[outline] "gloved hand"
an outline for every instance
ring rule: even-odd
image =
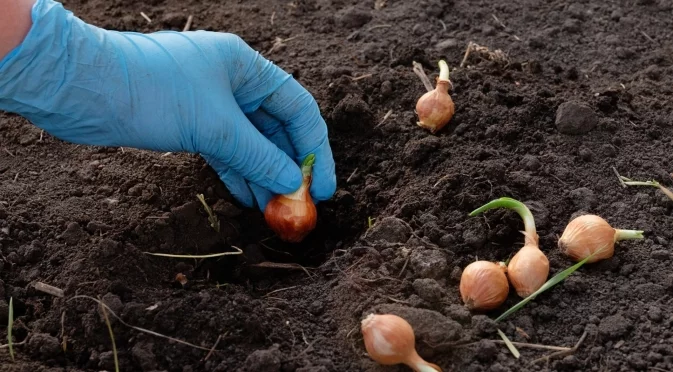
[[[288,193],[296,190],[303,181],[297,164],[312,152],[316,157],[311,194],[316,201],[330,199],[336,188],[335,167],[324,121],[312,96],[288,74],[261,56],[236,35],[211,32],[159,32],[151,34],[125,33],[104,30],[87,24],[52,0],[38,0],[32,11],[33,26],[22,44],[0,61],[0,109],[20,114],[55,137],[75,143],[104,146],[121,146],[160,151],[200,153],[217,172],[234,196],[246,206],[252,206],[255,198],[262,211],[274,193]]]

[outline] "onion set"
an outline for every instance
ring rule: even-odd
[[[277,195],[273,197],[267,205],[264,212],[265,219],[268,225],[282,240],[293,243],[301,242],[315,227],[317,222],[317,211],[310,194],[310,187],[312,179],[312,168],[315,161],[315,156],[311,154],[304,159],[301,165],[301,169],[303,181],[299,189],[292,193],[283,195]]]
[[[549,273],[549,262],[546,256],[539,248],[539,240],[533,216],[529,209],[523,203],[511,198],[505,197],[491,201],[470,213],[471,217],[491,209],[498,208],[502,208],[511,209],[517,212],[523,220],[525,228],[524,234],[525,238],[524,245],[512,258],[507,267],[507,274],[512,285],[519,296],[524,298],[530,295],[540,288],[547,280]]]
[[[427,362],[420,357],[415,348],[415,337],[413,329],[409,323],[404,319],[398,316],[390,314],[369,314],[361,323],[361,331],[363,335],[366,350],[370,357],[375,361],[383,365],[388,365],[405,364],[417,372],[443,372],[439,366]]]
[[[455,106],[448,92],[450,88],[449,72],[449,68],[444,60],[439,60],[440,73],[436,83],[435,89],[428,92],[419,98],[416,105],[416,112],[419,118],[417,125],[428,130],[433,134],[440,130],[450,121],[454,114],[455,110]]]
[[[498,307],[506,300],[509,293],[509,284],[505,273],[508,269],[504,263],[495,263],[487,261],[475,261],[470,264],[463,270],[460,281],[460,293],[463,301],[468,309],[472,310],[485,311],[494,309]]]
[[[643,231],[635,230],[626,230],[616,229],[610,226],[606,220],[596,215],[587,214],[575,218],[567,225],[561,237],[558,242],[558,246],[561,251],[572,259],[577,262],[591,256],[586,263],[590,263],[609,258],[614,255],[614,246],[617,241],[639,239],[643,239]]]

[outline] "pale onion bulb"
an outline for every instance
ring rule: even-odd
[[[614,243],[621,240],[643,239],[643,231],[633,230],[622,230],[611,227],[607,221],[596,215],[582,215],[572,220],[566,227],[561,237],[558,242],[558,246],[561,251],[575,261],[578,262],[590,256],[586,263],[590,263],[609,258],[614,255]]]
[[[366,350],[370,357],[377,362],[383,365],[388,365],[405,364],[417,372],[443,372],[439,366],[424,361],[418,354],[415,348],[415,337],[414,332],[410,324],[404,319],[398,316],[390,314],[369,314],[361,323],[361,331],[363,335]]]
[[[505,272],[507,269],[503,263],[498,264],[487,261],[476,261],[469,264],[463,271],[461,278],[459,287],[462,299],[468,309],[482,311],[491,310],[500,306],[507,298],[509,291],[509,284]]]
[[[509,279],[519,296],[524,298],[527,297],[539,289],[547,280],[549,273],[549,262],[544,253],[540,250],[536,244],[526,244],[513,256],[508,265],[507,272]]]
[[[455,106],[448,92],[450,86],[448,65],[443,60],[439,62],[440,70],[440,75],[437,80],[436,86],[434,90],[427,92],[417,101],[416,108],[416,112],[419,118],[418,125],[429,130],[434,134],[445,126],[451,119],[455,111]]]

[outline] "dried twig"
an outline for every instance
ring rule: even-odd
[[[412,62],[414,72],[420,79],[427,90],[429,92],[434,90],[434,88],[430,80],[425,73],[423,68],[421,64],[415,61]]]
[[[15,155],[6,148],[3,148],[3,149],[6,153],[12,157],[15,157]]]
[[[150,330],[139,327],[134,326],[127,323],[116,314],[111,308],[101,301],[95,298],[89,296],[83,295],[78,295],[72,297],[65,302],[69,302],[76,299],[86,299],[91,300],[95,302],[104,307],[106,311],[110,314],[122,324],[128,327],[137,331],[145,333],[158,337],[166,339],[194,348],[206,351],[210,351],[212,349],[192,344],[186,341],[164,335]]]
[[[34,288],[39,291],[49,294],[56,297],[64,297],[64,291],[61,289],[42,282],[37,282],[34,284]]]
[[[294,289],[299,287],[298,284],[297,286],[293,286],[279,289],[266,293],[263,297],[267,297],[272,294],[288,290]]]
[[[183,29],[183,32],[189,31],[191,27],[193,20],[193,15],[189,15],[189,16],[185,25]]]
[[[272,26],[274,25],[274,21],[276,13],[275,11],[274,11],[271,16],[270,19],[270,25]]]
[[[140,14],[147,22],[151,24],[152,22],[152,21],[145,13],[141,11]]]
[[[270,54],[281,48],[285,46],[287,42],[295,39],[299,37],[300,36],[295,36],[285,39],[278,37],[277,36],[274,42],[274,43],[270,49],[266,52],[266,54]]]
[[[373,128],[378,128],[380,126],[393,114],[393,110],[391,109],[384,115],[383,119]]]
[[[290,270],[301,270],[305,272],[309,277],[313,277],[304,266],[294,263],[280,263],[270,262],[266,261],[268,262],[263,262],[256,264],[249,265],[253,267],[268,268],[286,269]]]
[[[61,343],[62,349],[65,353],[67,349],[67,337],[65,334],[65,329],[64,325],[66,312],[65,309],[62,313],[61,318],[61,335],[62,341]]]
[[[543,357],[534,360],[531,364],[535,364],[540,361],[547,361],[553,358],[563,357],[574,354],[582,344],[588,334],[586,330],[581,337],[575,345],[571,349],[567,350],[559,351]]]
[[[613,172],[614,172],[623,188],[627,188],[628,187],[624,182],[621,175],[618,172],[615,167],[612,167]]]
[[[204,358],[203,361],[208,360],[211,355],[212,355],[220,341],[223,335],[219,335],[216,341],[213,346],[209,352]],[[226,332],[225,335],[226,337]]]
[[[351,174],[346,181],[347,183],[351,183],[350,182],[352,179],[356,174],[359,168],[356,167],[354,171]]]
[[[393,26],[389,24],[379,24],[381,25],[376,25],[372,26],[367,29],[367,32],[371,31],[375,29],[382,28],[388,28]]]
[[[638,31],[649,41],[653,43],[656,43],[656,41],[648,35],[648,34],[641,30]]]
[[[373,73],[369,73],[371,74],[360,75],[362,76],[354,77],[348,76],[349,79],[351,79],[351,81],[357,81],[368,78],[374,75]]]

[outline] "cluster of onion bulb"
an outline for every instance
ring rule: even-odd
[[[288,194],[274,196],[267,205],[264,212],[265,219],[268,225],[282,240],[293,243],[301,242],[315,227],[317,222],[317,211],[310,194],[310,189],[312,178],[312,168],[315,161],[315,154],[309,154],[304,160],[301,165],[301,170],[303,177],[303,181],[300,187],[295,192]]]
[[[415,337],[413,329],[409,323],[404,319],[398,316],[390,314],[371,314],[361,321],[361,331],[363,335],[365,347],[370,357],[377,362],[383,365],[389,365],[404,364],[410,367],[413,371],[420,372],[442,372],[441,368],[435,364],[429,363],[422,359],[418,354],[415,348]]]
[[[549,260],[539,248],[539,239],[532,214],[524,204],[511,198],[500,198],[490,202],[469,214],[473,216],[493,208],[501,208],[513,209],[522,217],[525,227],[525,244],[510,261],[508,265],[486,261],[477,261],[470,264],[463,271],[460,283],[460,291],[463,302],[471,310],[485,311],[497,308],[506,300],[509,292],[508,278],[518,295],[525,298],[536,292],[547,280],[549,273]],[[558,242],[559,249],[576,262],[586,259],[590,263],[614,256],[614,246],[617,241],[643,238],[643,231],[615,229],[604,219],[596,215],[582,215],[572,220],[566,227]]]
[[[491,310],[500,306],[507,298],[509,291],[508,278],[518,295],[525,298],[539,289],[547,280],[549,273],[549,262],[546,256],[539,248],[539,240],[533,216],[529,209],[522,203],[512,198],[503,197],[492,201],[471,212],[470,217],[495,208],[503,208],[512,209],[518,213],[523,220],[525,228],[524,234],[525,238],[524,246],[513,256],[506,268],[503,262],[498,264],[487,261],[477,261],[472,263],[465,268],[461,276],[460,287],[461,296],[468,309],[482,311]]]
[[[435,89],[428,92],[419,98],[416,105],[416,112],[419,118],[417,125],[428,130],[433,134],[440,130],[450,121],[454,114],[455,108],[453,101],[448,93],[451,86],[449,78],[449,68],[447,64],[444,60],[439,60],[440,73],[436,83]]]

